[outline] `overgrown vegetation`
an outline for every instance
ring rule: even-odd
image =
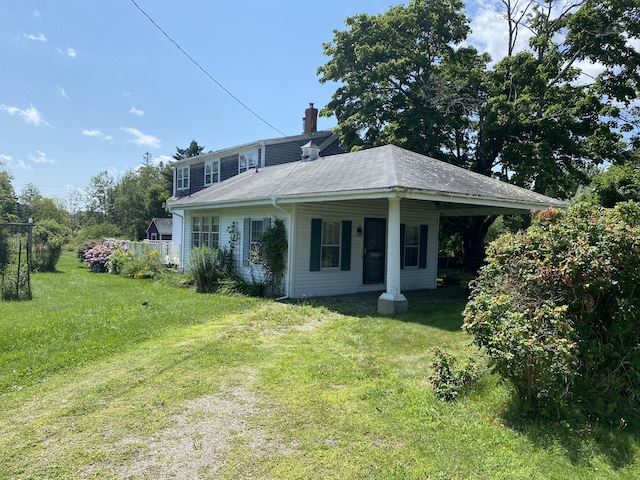
[[[472,297],[466,308],[464,329],[473,335],[475,345],[482,347],[491,360],[494,371],[513,385],[521,402],[536,411],[552,415],[565,414],[574,410],[601,418],[637,416],[640,411],[640,225],[640,204],[632,202],[618,204],[611,210],[585,202],[577,202],[564,211],[550,209],[537,215],[530,229],[500,237],[489,248],[486,265],[474,283]]]

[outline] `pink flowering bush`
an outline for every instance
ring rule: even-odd
[[[120,246],[119,242],[108,240],[89,249],[84,255],[85,263],[86,261],[88,267],[92,272],[101,273],[108,271],[108,261],[113,252]]]

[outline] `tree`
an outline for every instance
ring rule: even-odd
[[[596,202],[605,207],[614,207],[617,203],[632,200],[640,202],[640,165],[629,162],[622,165],[612,165],[605,171],[595,176],[591,184],[591,188],[592,194]]]
[[[333,41],[322,46],[330,60],[318,69],[321,83],[332,81],[341,83],[321,115],[335,115],[341,140],[348,150],[391,143],[549,195],[570,197],[579,183],[585,184],[590,167],[608,161],[617,164],[626,154],[621,132],[637,132],[637,117],[631,107],[640,83],[637,67],[640,57],[627,40],[640,38],[640,23],[636,0],[579,0],[570,4],[557,1],[501,0],[509,34],[507,56],[490,68],[488,55],[479,53],[471,46],[463,46],[469,30],[463,2],[455,0],[414,0],[377,15],[360,14],[346,19],[347,30],[334,32]],[[467,269],[476,269],[484,258],[483,239],[495,216],[450,220],[451,226],[462,235]],[[607,69],[594,80],[586,82],[578,63],[582,61],[601,62]],[[518,52],[516,41],[524,28],[530,36],[529,48]]]
[[[17,220],[15,216],[17,208],[17,204],[13,187],[11,183],[12,177],[4,168],[4,163],[0,161],[0,222],[4,221],[13,222]]]
[[[113,188],[114,210],[115,223],[121,229],[122,233],[135,240],[143,239],[146,234],[146,229],[153,218],[166,216],[165,202],[171,196],[172,186],[164,172],[168,166],[163,168],[151,165],[144,165],[136,170],[127,172]]]
[[[188,148],[183,149],[176,147],[177,153],[172,157],[176,160],[179,160],[190,157],[200,155],[204,149],[204,146],[199,146],[195,140],[192,140]]]
[[[112,176],[107,171],[103,171],[91,178],[90,183],[86,190],[87,223],[93,225],[110,222],[113,223],[113,190],[115,182]]]

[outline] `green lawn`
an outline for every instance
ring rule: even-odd
[[[393,317],[378,317],[375,294],[285,303],[262,299],[198,294],[160,282],[133,280],[106,274],[92,274],[82,268],[72,254],[64,254],[57,273],[33,275],[34,300],[26,303],[0,302],[0,478],[97,478],[181,478],[498,479],[551,479],[638,478],[640,452],[636,418],[625,428],[593,420],[581,426],[538,420],[523,420],[512,410],[510,391],[489,374],[482,377],[477,389],[453,404],[436,400],[429,382],[434,346],[443,346],[462,359],[471,353],[470,338],[460,331],[463,287],[448,286],[410,296],[410,313]]]

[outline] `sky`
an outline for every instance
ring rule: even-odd
[[[320,84],[316,69],[328,61],[321,44],[332,41],[334,29],[345,30],[344,18],[360,13],[383,13],[394,2],[375,0],[324,0],[318,3],[287,0],[229,2],[218,0],[107,0],[0,0],[0,167],[10,172],[14,189],[18,195],[27,184],[34,184],[44,196],[64,199],[72,189],[85,189],[93,177],[107,170],[115,179],[140,165],[147,151],[156,163],[170,161],[177,147],[186,148],[193,139],[208,152],[258,140],[301,134],[304,110],[313,102],[318,109],[326,105],[337,87],[335,83]],[[470,43],[500,59],[506,49],[506,26],[488,0],[468,1],[468,13],[473,20]],[[334,128],[335,118],[319,118],[318,129]],[[140,9],[142,9],[182,50],[163,34]],[[186,52],[202,69],[193,63],[182,51]]]

